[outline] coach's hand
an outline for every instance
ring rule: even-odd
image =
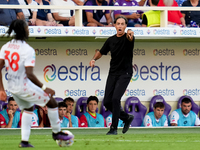
[[[96,66],[93,64],[95,64],[95,60],[94,59],[90,61],[89,65],[92,67]]]
[[[127,39],[130,41],[134,40],[133,39],[134,32],[130,29],[128,29],[127,34]]]
[[[6,101],[7,100],[7,96],[5,91],[0,91],[0,100],[2,101]]]
[[[55,95],[55,91],[49,88],[47,88],[43,91],[48,94],[49,97],[51,97]]]

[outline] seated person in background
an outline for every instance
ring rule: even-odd
[[[16,102],[13,97],[10,97],[8,100],[7,109],[4,110],[0,112],[0,127],[3,128],[14,128],[21,127],[21,116],[22,116],[20,112],[18,110],[17,112],[18,106]]]
[[[149,1],[150,0],[141,0],[138,2],[139,6],[150,6]],[[144,11],[146,11],[145,9]]]
[[[197,25],[200,26],[200,11],[181,11],[182,14],[185,19],[187,27],[188,26],[190,26],[190,22],[192,21],[196,22]],[[200,1],[198,0],[188,0],[184,2],[183,1],[182,7],[200,7]]]
[[[87,0],[73,0],[73,1],[76,5],[83,6],[84,4]],[[68,0],[64,0],[66,1]]]
[[[71,118],[72,127],[79,127],[80,123],[80,121],[78,117],[71,114],[73,110],[74,104],[74,99],[70,98],[72,97],[68,97],[63,100],[66,104],[67,106],[67,108],[66,117],[70,120],[69,118]]]
[[[183,2],[187,0],[174,0],[177,2],[178,6],[182,6]]]
[[[39,123],[38,125],[39,119],[38,117],[34,112],[32,118],[31,123],[31,127],[34,128],[39,127]]]
[[[68,120],[65,116],[67,110],[67,106],[65,102],[59,102],[58,104],[58,108],[60,123],[61,127],[72,127],[71,120],[69,123],[69,118]]]
[[[105,120],[106,120],[106,123],[107,127],[110,127],[112,123],[112,114],[111,114],[107,116]],[[119,118],[118,127],[124,127],[124,124],[122,120],[120,119]]]
[[[160,11],[155,10],[152,10],[145,12],[142,17],[142,27],[157,26],[155,25],[160,26]],[[159,1],[160,0],[149,0],[150,6],[153,7],[157,6],[157,5]]]
[[[0,9],[0,25],[6,26],[10,26],[10,25],[13,20],[20,19],[24,19],[24,15],[21,9]],[[9,4],[15,5],[19,5],[19,2],[16,0],[0,0],[0,5],[4,4],[5,5],[11,5]]]
[[[200,125],[200,121],[197,115],[191,110],[192,106],[191,101],[189,98],[184,98],[181,103],[181,108],[174,110],[169,117],[171,127],[172,126],[198,126]]]
[[[97,113],[96,112],[98,105],[98,101],[99,101],[97,97],[95,96],[90,96],[87,101],[87,105],[88,111],[81,116],[80,119],[80,127],[106,127],[106,123],[104,118],[101,114]]]
[[[127,18],[128,20],[127,28],[128,27],[141,27],[141,22],[140,17],[141,19],[141,14],[143,13],[142,11],[132,10],[114,10],[114,17],[117,18],[119,16],[123,16]],[[137,2],[138,1],[132,0],[116,0],[115,4],[113,5],[116,6],[139,6]]]
[[[38,9],[22,9],[23,13],[25,17],[26,22],[30,25],[36,25],[36,23],[37,13]],[[37,5],[37,3],[35,1],[31,0],[18,0],[21,6],[22,5]]]
[[[154,105],[154,110],[153,112],[149,112],[144,118],[143,121],[142,126],[149,127],[167,126],[168,126],[168,121],[167,116],[163,114],[164,112],[165,107],[163,103],[161,102],[156,102]]]
[[[59,23],[64,25],[65,26],[75,26],[75,16],[73,16],[73,11],[75,10],[70,10],[64,9],[66,10],[56,9],[52,9],[51,11],[55,20],[58,21],[59,21]],[[51,5],[58,6],[60,5],[65,6],[73,6],[75,5],[73,1],[69,0],[65,1],[67,0],[51,0]]]
[[[112,24],[112,19],[110,13],[110,11],[108,10],[83,10],[83,25],[86,26],[93,26],[97,27],[96,26],[106,27],[110,27],[114,26]],[[107,1],[103,0],[87,0],[84,5],[87,6],[108,6]],[[104,16],[104,14],[107,22],[103,23],[100,23],[101,18]]]
[[[39,126],[37,127],[50,127],[50,122],[47,114],[48,112],[47,106],[42,107],[38,106],[35,106],[38,108],[34,110],[34,112],[38,118],[38,124]]]
[[[180,25],[185,26],[186,26],[184,17],[183,17],[181,13],[177,8],[177,11],[168,11],[168,27],[180,27]],[[157,6],[161,6],[174,7],[178,7],[178,5],[176,1],[174,0],[160,0]]]
[[[38,9],[37,16],[36,25],[39,26],[64,26],[61,24],[57,24],[57,23],[54,19],[51,13],[51,10],[49,9]],[[39,5],[50,5],[49,2],[48,2],[44,0],[35,0],[38,4]]]

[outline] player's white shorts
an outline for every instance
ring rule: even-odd
[[[13,97],[21,110],[25,108],[30,108],[35,104],[40,106],[43,107],[47,104],[50,99],[50,97],[39,87],[34,84],[28,79],[28,81],[23,87],[21,91],[16,93],[12,93]]]

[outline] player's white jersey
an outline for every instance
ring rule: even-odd
[[[1,49],[0,54],[0,59],[4,59],[6,68],[8,73],[8,77],[7,75],[8,81],[8,90],[13,93],[16,93],[22,90],[24,90],[23,87],[26,86],[27,80],[25,69],[26,66],[35,66],[35,52],[33,48],[28,45],[25,41],[17,40],[13,39],[5,44]]]

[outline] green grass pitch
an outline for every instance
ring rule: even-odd
[[[196,127],[194,128],[130,128],[126,134],[121,133],[122,129],[118,129],[118,135],[106,135],[108,128],[102,129],[69,129],[75,136],[74,144],[70,147],[59,147],[53,139],[52,140],[51,129],[31,129],[30,143],[35,146],[35,149],[40,150],[68,149],[71,150],[194,150],[200,148],[200,128]],[[0,150],[12,150],[19,149],[18,146],[21,137],[20,134],[21,129],[0,129]]]

